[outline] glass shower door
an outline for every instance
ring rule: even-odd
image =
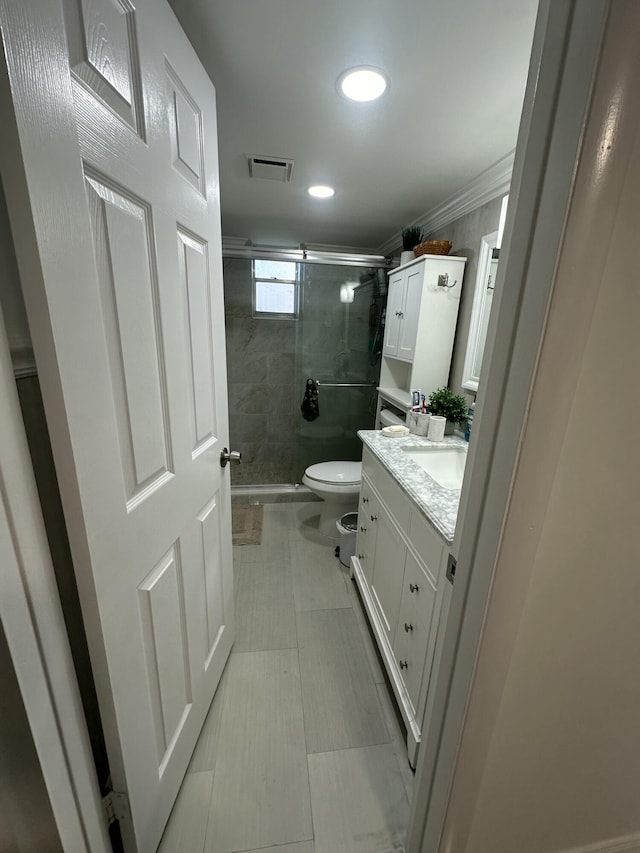
[[[382,346],[384,309],[386,304],[386,268],[296,261],[296,314],[282,310],[260,311],[255,299],[257,286],[268,281],[268,269],[261,278],[252,258],[224,257],[225,312],[229,401],[230,446],[242,452],[243,462],[231,470],[232,486],[290,486],[301,481],[306,466],[326,460],[360,460],[362,447],[356,431],[373,427]],[[320,381],[318,419],[306,421],[300,409],[308,377]]]
[[[302,264],[300,274],[300,313],[297,326],[296,351],[296,375],[301,402],[307,378],[319,381],[319,417],[309,422],[300,415],[296,431],[297,444],[296,473],[298,483],[308,465],[329,460],[360,460],[363,448],[357,434],[357,430],[373,428],[374,423],[382,344],[384,310],[386,299],[386,274],[384,270],[333,265]]]

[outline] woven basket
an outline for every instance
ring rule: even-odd
[[[448,255],[452,247],[451,241],[443,240],[438,240],[432,241],[423,242],[415,246],[413,251],[416,258],[426,254],[439,255]]]

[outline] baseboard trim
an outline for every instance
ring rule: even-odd
[[[254,500],[264,503],[307,501],[311,502],[320,500],[309,488],[301,484],[249,484],[231,487],[231,499],[240,502]]]

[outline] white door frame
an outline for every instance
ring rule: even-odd
[[[63,849],[67,851],[90,851],[109,853],[110,849],[89,739],[56,584],[19,403],[4,321],[0,310],[0,502],[0,615]]]
[[[458,529],[458,565],[431,727],[421,750],[407,847],[411,853],[432,853],[438,847],[497,549],[526,411],[538,347],[543,333],[556,258],[573,179],[573,171],[609,0],[542,0],[540,9],[511,191],[510,208],[497,284],[500,297],[499,323],[493,321],[488,336],[495,336],[493,356],[485,368],[470,453],[473,476],[465,482]],[[0,554],[4,565],[0,589],[0,610],[55,815],[65,850],[109,851],[90,750],[22,425],[4,327],[0,324],[0,537]],[[4,68],[0,66],[0,104],[7,94]],[[509,292],[502,291],[505,278],[510,282]]]
[[[472,472],[463,485],[454,549],[458,562],[432,716],[428,732],[420,750],[407,844],[408,853],[434,853],[439,847],[491,584],[523,431],[540,345],[544,334],[556,263],[573,186],[574,176],[608,12],[611,0],[541,0],[514,166],[507,219],[494,296],[496,303],[487,335],[492,356],[483,367],[468,463]]]

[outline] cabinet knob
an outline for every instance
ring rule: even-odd
[[[364,558],[364,555],[362,554],[358,554],[358,558],[361,562]]]
[[[405,623],[404,626],[405,631],[408,633],[408,632],[412,632],[414,629],[412,624],[410,623]]]
[[[366,527],[360,526],[360,532],[365,533],[366,533],[367,529]]]
[[[369,501],[370,500],[366,497],[363,497],[362,500],[363,503],[368,503]]]
[[[377,520],[378,517],[375,515],[371,515],[370,517],[372,522],[378,521]]]
[[[399,317],[401,316],[401,312],[397,311],[395,312],[395,316]]]
[[[406,661],[400,660],[399,663],[400,668],[403,670],[408,668],[408,662]]]
[[[410,590],[412,593],[420,591],[419,590],[419,586],[416,584],[414,584],[410,583],[409,586]]]

